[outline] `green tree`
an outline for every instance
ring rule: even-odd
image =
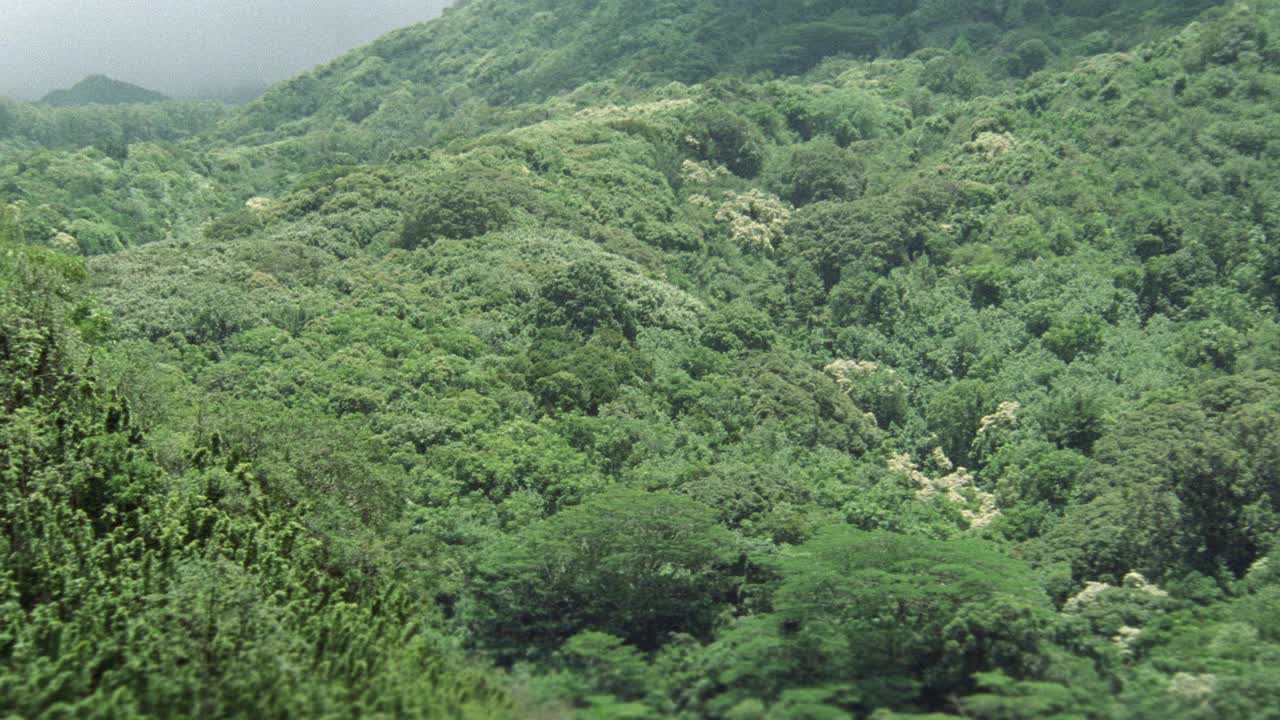
[[[1277,419],[1268,404],[1274,388],[1269,375],[1244,376],[1204,385],[1202,402],[1153,402],[1138,412],[1126,414],[1095,446],[1091,481],[1085,490],[1092,500],[1069,511],[1064,522],[1045,537],[1058,555],[1071,561],[1078,577],[1121,576],[1134,569],[1157,579],[1181,566],[1215,577],[1225,570],[1239,577],[1268,545],[1273,534],[1280,526],[1270,480],[1275,474],[1274,453],[1262,448],[1276,432]]]
[[[586,335],[592,334],[599,328],[612,328],[620,331],[629,337],[633,337],[636,330],[636,320],[633,312],[623,295],[612,270],[604,263],[596,259],[575,260],[554,270],[544,279],[539,290],[539,302],[534,309],[535,318],[544,325],[566,325]]]
[[[1026,76],[1043,69],[1051,58],[1052,52],[1046,43],[1042,40],[1035,38],[1021,43],[1016,49],[1011,62],[1011,69],[1017,76]]]
[[[575,634],[589,630],[614,635],[643,650],[654,650],[672,633],[685,632],[706,637],[732,586],[731,563],[737,558],[732,537],[716,523],[710,510],[687,498],[668,494],[619,489],[605,492],[495,544],[480,558],[469,588],[468,621],[480,643],[508,662],[521,657],[544,657]]]
[[[797,207],[820,201],[855,200],[863,194],[866,187],[865,170],[859,157],[850,149],[838,147],[830,138],[823,137],[790,148],[776,161],[770,165],[766,173],[767,181],[775,193]]]
[[[997,670],[1022,679],[1035,679],[1046,667],[1044,634],[1052,619],[1048,598],[1029,567],[1006,556],[989,544],[973,541],[941,542],[884,533],[866,533],[846,527],[829,527],[807,543],[770,561],[781,580],[772,597],[772,614],[731,628],[716,644],[720,677],[733,679],[727,697],[771,697],[783,687],[822,687],[834,690],[832,705],[865,713],[877,707],[921,706],[933,709],[946,708],[950,697],[974,689],[974,673]]]
[[[765,144],[763,135],[752,123],[725,107],[717,105],[701,109],[688,120],[688,136],[695,152],[701,159],[724,166],[740,177],[755,178],[764,166],[765,154]]]
[[[773,323],[767,314],[747,302],[733,302],[715,311],[703,324],[701,342],[706,346],[720,352],[736,352],[744,350],[768,350],[775,338],[775,331]]]
[[[845,271],[865,269],[878,274],[906,260],[912,233],[900,209],[889,201],[864,199],[851,202],[818,202],[806,206],[793,215],[787,230],[787,239],[783,246],[784,257],[809,264],[823,280],[825,288],[829,290],[838,283]]]
[[[995,409],[990,388],[981,380],[961,380],[942,387],[937,395],[931,399],[926,409],[926,416],[930,428],[936,433],[948,458],[962,466],[968,466],[973,458],[971,453],[982,419]]]
[[[630,700],[641,699],[645,694],[649,668],[642,653],[614,636],[597,632],[587,631],[574,636],[564,643],[558,653],[560,662],[586,684],[596,694],[603,693]]]
[[[408,250],[429,245],[439,239],[468,239],[504,228],[512,222],[514,209],[530,201],[528,191],[521,185],[491,171],[479,168],[447,173],[431,182],[415,204],[416,208],[406,216],[400,233],[399,246]]]

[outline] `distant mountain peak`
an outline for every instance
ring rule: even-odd
[[[47,94],[40,102],[44,104],[56,106],[71,106],[95,104],[134,104],[160,102],[170,99],[165,95],[127,82],[116,80],[101,74],[94,74],[88,76],[69,89],[55,90]]]

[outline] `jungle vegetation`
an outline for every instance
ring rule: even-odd
[[[971,0],[462,0],[440,19],[402,30],[279,86],[245,107],[176,101],[61,107],[0,101],[0,716],[15,718],[236,717],[833,719],[1280,718],[1280,1]]]

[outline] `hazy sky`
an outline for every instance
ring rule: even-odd
[[[104,74],[179,97],[278,81],[333,58],[345,50],[364,44],[389,30],[435,17],[450,0],[0,0],[0,95],[26,99],[38,98],[50,89],[68,87],[89,74]]]

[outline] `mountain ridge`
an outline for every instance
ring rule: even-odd
[[[1151,0],[1125,4],[1084,2],[1006,3],[998,11],[976,1],[942,11],[928,3],[821,1],[795,4],[770,0],[746,6],[725,0],[686,0],[656,4],[621,0],[471,0],[455,5],[439,18],[392,32],[325,65],[277,85],[224,126],[223,138],[268,131],[315,116],[358,123],[373,114],[386,96],[406,90],[423,117],[438,119],[471,102],[498,107],[548,97],[612,75],[643,88],[670,81],[701,82],[728,71],[739,74],[763,71],[790,74],[810,69],[825,57],[842,54],[865,57],[901,56],[925,47],[950,47],[959,41],[972,50],[994,49],[1017,66],[1019,44],[1043,38],[1069,57],[1079,44],[1118,50],[1142,40],[1149,29],[1174,26],[1219,3],[1214,0],[1183,4],[1161,16],[1162,4]],[[795,45],[808,46],[803,54],[795,55]]]

